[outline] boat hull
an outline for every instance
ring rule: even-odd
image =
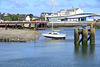
[[[65,38],[67,36],[64,34],[55,35],[51,34],[43,34],[44,37],[51,38]]]

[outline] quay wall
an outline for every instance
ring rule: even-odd
[[[73,23],[53,23],[53,27],[55,28],[62,27],[80,27],[84,24],[87,24],[87,26],[90,26],[92,23],[95,24],[95,20],[94,22],[88,22],[84,21],[86,22]],[[47,23],[47,26],[48,28],[52,26],[52,23]]]

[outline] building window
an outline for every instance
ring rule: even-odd
[[[90,19],[91,19],[91,16],[87,17]]]

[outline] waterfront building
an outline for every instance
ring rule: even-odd
[[[65,16],[72,15],[76,14],[83,13],[83,10],[79,8],[73,8],[72,6],[72,9],[63,9],[58,12],[58,16]]]
[[[26,21],[30,21],[30,17],[28,15],[26,18]]]
[[[95,13],[84,13],[82,9],[78,8],[74,8],[70,9],[65,9],[61,10],[57,13],[52,14],[54,13],[49,14],[45,14],[45,20],[47,21],[51,21],[52,23],[52,19],[56,20],[57,21],[68,21],[69,23],[69,21],[73,22],[73,21],[77,22],[84,21],[90,21],[88,22],[93,21],[100,21],[100,15]]]
[[[68,22],[66,21],[71,22],[75,22],[86,21],[90,22],[99,21],[100,19],[100,15],[99,14],[91,13],[79,13],[81,14],[77,14],[65,16],[54,17],[48,17],[50,22],[51,21],[53,21],[51,19],[53,18],[54,20],[59,21],[63,21]]]
[[[67,16],[62,20],[66,21],[96,21],[100,20],[100,15],[99,14],[91,13],[82,13],[78,14]]]

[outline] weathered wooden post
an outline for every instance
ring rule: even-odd
[[[35,24],[35,28],[37,28],[37,24]]]
[[[78,43],[79,39],[79,36],[78,29],[76,28],[74,28],[74,44],[76,45],[80,44]]]
[[[45,28],[45,22],[43,26],[44,26],[44,30]]]
[[[15,28],[13,24],[12,26],[13,30]]]
[[[45,22],[45,29],[47,29],[47,22]]]
[[[87,45],[88,43],[88,29],[83,29],[82,32],[82,43],[83,45]]]
[[[90,31],[90,45],[94,45],[95,43],[95,28],[91,28]]]
[[[31,29],[31,24],[29,24],[29,29]]]
[[[36,28],[34,28],[34,40],[36,40],[36,36],[37,32],[36,34]]]
[[[22,26],[24,30],[24,23]]]
[[[7,25],[5,23],[5,30],[7,30]]]
[[[41,24],[41,30],[42,28],[42,22]]]
[[[88,41],[90,40],[90,45],[94,45],[95,43],[95,28],[86,29],[85,24],[82,29],[78,29],[74,28],[74,43],[75,45],[80,44],[81,41],[82,43],[82,45],[88,45]],[[79,38],[81,33],[82,37],[83,38]],[[89,38],[88,36],[89,34]],[[91,27],[92,27],[92,26],[91,25]],[[79,39],[80,39],[80,40],[79,41]]]
[[[15,24],[15,28],[17,29],[17,24]]]

